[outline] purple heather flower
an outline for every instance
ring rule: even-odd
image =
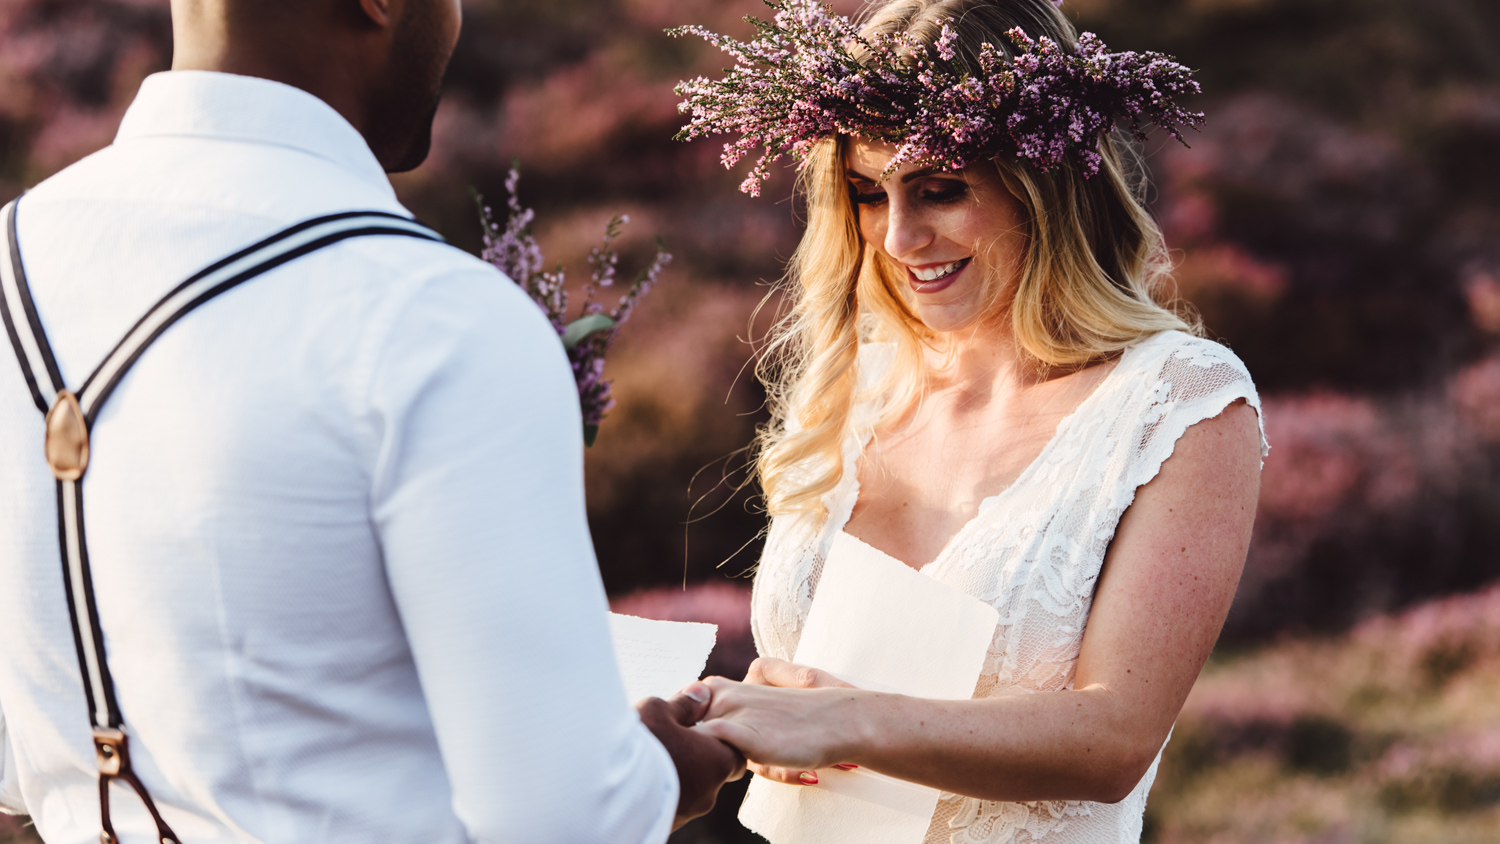
[[[593,272],[583,288],[584,298],[578,317],[571,321],[567,317],[569,301],[562,267],[543,272],[544,256],[531,231],[535,212],[520,205],[517,190],[519,169],[513,166],[504,183],[509,194],[505,225],[496,222],[492,209],[479,200],[484,236],[482,257],[512,279],[536,303],[564,343],[577,384],[586,442],[591,445],[600,423],[614,405],[610,381],[603,378],[606,355],[620,326],[629,319],[640,299],[655,285],[671,258],[658,239],[658,250],[650,265],[640,272],[611,312],[605,313],[603,305],[594,299],[599,289],[612,286],[618,270],[618,254],[612,246],[629,217],[622,215],[609,220],[601,244],[590,252],[588,260]],[[570,340],[569,329],[576,326],[589,330]],[[592,316],[598,323],[585,322]]]
[[[1180,125],[1200,126],[1203,118],[1176,105],[1175,98],[1199,92],[1191,70],[1158,53],[1109,53],[1097,36],[1085,32],[1071,52],[1047,37],[1033,39],[1017,28],[1007,33],[1018,53],[1012,61],[994,44],[981,45],[976,74],[953,67],[955,34],[949,21],[930,50],[905,33],[864,38],[853,23],[816,0],[765,0],[775,13],[770,22],[749,18],[759,35],[746,44],[692,25],[668,31],[673,35],[697,34],[735,58],[737,64],[718,82],[702,77],[678,85],[681,112],[692,116],[677,137],[681,140],[736,133],[740,139],[724,145],[723,163],[730,168],[757,149],[761,151],[740,189],[757,196],[771,164],[786,154],[804,161],[817,141],[833,134],[859,135],[897,144],[891,170],[910,160],[954,168],[996,156],[1014,156],[1045,172],[1073,156],[1091,176],[1102,162],[1097,140],[1119,122],[1140,138],[1145,124],[1154,123],[1181,141]],[[855,59],[852,46],[869,55],[864,64]]]

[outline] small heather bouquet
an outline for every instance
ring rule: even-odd
[[[568,320],[569,300],[563,267],[545,270],[543,252],[532,234],[535,211],[520,204],[517,191],[520,170],[514,165],[506,177],[507,215],[502,225],[482,197],[478,197],[484,234],[484,247],[481,257],[515,281],[541,309],[564,345],[576,380],[583,419],[585,444],[592,446],[604,416],[614,406],[610,381],[603,379],[605,356],[621,324],[627,321],[640,299],[653,287],[671,258],[658,238],[658,251],[649,265],[639,272],[612,312],[594,299],[601,290],[615,285],[619,256],[612,246],[629,217],[621,215],[612,218],[606,226],[601,244],[590,251],[591,277],[583,286],[583,302],[574,319]]]

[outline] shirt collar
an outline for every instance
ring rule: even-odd
[[[150,137],[189,136],[274,145],[297,149],[327,160],[394,193],[383,169],[359,132],[326,102],[296,87],[261,78],[206,71],[169,71],[148,75],[124,117],[115,139],[116,143]]]

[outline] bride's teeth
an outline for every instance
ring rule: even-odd
[[[968,259],[962,259],[937,268],[919,269],[913,268],[913,272],[921,281],[934,281],[952,273],[962,266]]]

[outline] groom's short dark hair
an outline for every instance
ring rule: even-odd
[[[392,173],[412,169],[423,161],[427,154],[443,76],[454,45],[459,18],[458,0],[405,0],[396,4],[380,0],[173,0],[173,20],[180,56],[174,56],[174,67],[218,70],[260,76],[302,88],[330,103],[361,132],[383,166]]]

